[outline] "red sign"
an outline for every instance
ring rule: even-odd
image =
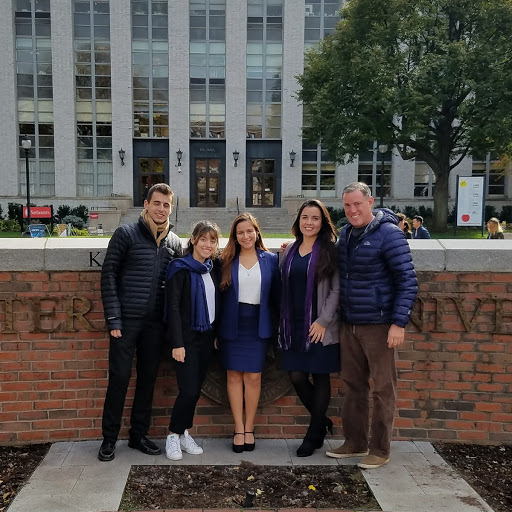
[[[51,218],[52,214],[51,213],[51,207],[31,207],[30,210],[31,217],[32,219],[37,218]],[[27,218],[28,217],[27,212],[27,207],[23,207],[23,218]]]
[[[99,218],[99,214],[96,212],[90,212],[89,214],[89,218],[93,220],[95,220]]]

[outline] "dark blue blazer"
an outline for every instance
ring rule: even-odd
[[[259,316],[259,326],[257,335],[263,339],[272,338],[278,308],[280,289],[280,281],[277,254],[257,249],[261,275],[261,294]],[[220,323],[218,332],[220,337],[229,340],[235,340],[238,336],[238,308],[239,286],[238,276],[239,268],[239,256],[237,255],[232,262],[231,275],[231,285],[224,290],[221,295],[221,312]]]

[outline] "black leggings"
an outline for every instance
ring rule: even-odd
[[[311,426],[313,423],[325,425],[325,421],[331,393],[330,378],[329,374],[312,374],[312,382],[310,381],[308,373],[297,371],[291,371],[289,374],[291,381],[297,394],[304,405],[311,415]]]

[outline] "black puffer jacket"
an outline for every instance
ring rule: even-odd
[[[115,231],[110,241],[103,265],[101,279],[101,291],[106,321],[109,330],[122,329],[122,318],[138,318],[149,317],[163,320],[164,293],[165,277],[168,264],[173,259],[182,255],[182,248],[181,241],[177,235],[170,231],[158,247],[150,230],[140,216],[138,222],[121,226]]]

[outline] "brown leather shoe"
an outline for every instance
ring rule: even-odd
[[[374,455],[367,455],[361,459],[361,460],[358,464],[358,468],[369,469],[375,469],[380,467],[388,463],[390,457],[381,457]]]
[[[335,449],[326,452],[326,455],[333,458],[343,458],[358,457],[362,457],[368,454],[368,451],[356,450],[352,447],[344,443],[344,444]]]

